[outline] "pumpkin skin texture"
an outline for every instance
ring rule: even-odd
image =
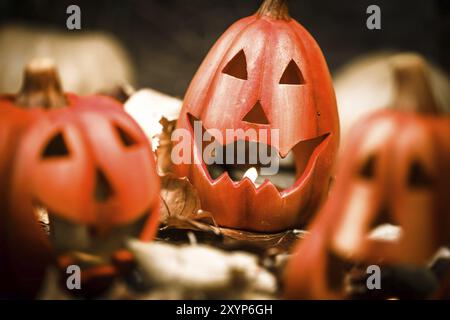
[[[332,273],[338,273],[331,265],[335,257],[355,263],[386,265],[425,265],[439,247],[450,243],[450,203],[448,197],[448,192],[450,177],[450,117],[425,116],[406,112],[385,110],[374,114],[366,118],[353,128],[341,157],[337,171],[337,181],[328,201],[310,227],[310,235],[298,245],[285,273],[286,297],[291,298],[324,299],[345,297],[341,282],[333,286]],[[375,228],[387,223],[401,227],[400,238],[394,241],[369,237]]]
[[[310,34],[297,22],[288,16],[285,1],[266,1],[256,14],[239,20],[228,29],[211,49],[193,79],[185,96],[177,127],[186,129],[191,133],[192,157],[197,159],[199,164],[183,164],[175,166],[175,170],[179,176],[187,176],[199,191],[202,207],[212,213],[217,223],[222,226],[259,231],[277,231],[305,224],[326,195],[339,139],[339,128],[335,97],[328,69],[320,49]],[[267,179],[258,189],[248,178],[233,182],[226,172],[216,179],[211,178],[201,156],[201,150],[194,140],[189,118],[199,119],[206,130],[217,129],[225,138],[227,129],[279,129],[279,154],[284,158],[291,150],[295,157],[297,170],[296,182],[290,187],[280,191]],[[259,142],[259,136],[246,136],[244,141]],[[248,117],[258,109],[258,116]]]
[[[10,110],[11,116],[1,119],[6,123],[21,123],[16,118],[23,116],[30,120],[23,126],[19,136],[14,136],[12,145],[16,148],[13,153],[2,152],[2,159],[10,163],[9,169],[11,173],[4,189],[7,195],[2,203],[2,213],[11,222],[4,227],[18,232],[7,235],[4,243],[7,261],[11,261],[11,268],[15,268],[14,259],[34,261],[34,257],[13,249],[17,242],[27,249],[36,247],[47,252],[50,245],[60,267],[77,263],[82,269],[82,288],[84,279],[97,281],[107,273],[110,278],[118,273],[121,266],[114,264],[123,257],[127,265],[131,256],[123,253],[125,237],[139,237],[146,242],[154,237],[159,221],[159,180],[150,144],[136,123],[124,111],[121,105],[112,99],[101,96],[80,97],[71,94],[61,95],[53,89],[48,90],[48,76],[41,71],[32,82],[34,88],[40,90],[23,89],[28,94],[4,97],[0,100],[0,110]],[[47,212],[50,223],[50,238],[46,236],[36,221],[35,212]],[[72,252],[80,252],[91,257],[99,257],[95,263],[87,263]],[[21,104],[15,104],[23,101],[32,110],[25,110]],[[39,105],[53,106],[55,110],[46,110]],[[48,264],[48,260],[39,267],[44,270]],[[51,102],[50,96],[59,97]],[[11,141],[1,137],[0,141]],[[30,82],[26,79],[24,87]]]

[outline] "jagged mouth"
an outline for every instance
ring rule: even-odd
[[[233,142],[223,145],[208,133],[201,120],[189,113],[187,115],[191,131],[194,137],[194,122],[199,121],[202,125],[202,136],[206,133],[209,137],[211,141],[203,142],[201,148],[196,148],[197,152],[201,152],[202,166],[211,183],[228,177],[236,186],[244,180],[247,179],[252,182],[256,190],[267,184],[272,184],[279,191],[281,195],[285,195],[296,189],[304,181],[308,178],[321,151],[325,147],[331,136],[331,132],[313,138],[299,141],[284,157],[276,147],[266,143],[254,141],[250,141],[236,138]],[[209,156],[205,156],[205,149],[214,150],[210,153],[206,152]],[[212,158],[222,160],[220,161],[212,161]],[[194,139],[195,144],[198,139]],[[215,145],[211,149],[211,144]],[[229,152],[230,149],[235,151]]]

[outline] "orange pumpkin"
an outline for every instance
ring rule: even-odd
[[[211,212],[219,225],[236,228],[260,231],[277,231],[304,224],[319,205],[328,191],[328,187],[339,139],[339,128],[335,97],[327,65],[319,47],[311,35],[296,21],[289,16],[285,0],[266,0],[256,14],[239,20],[226,31],[213,47],[203,62],[192,81],[186,94],[177,126],[190,132],[192,158],[196,159],[193,164],[178,164],[175,169],[179,176],[187,176],[199,191],[203,209]],[[219,132],[225,138],[227,129],[244,130],[252,129],[279,130],[279,144],[276,151],[282,158],[291,153],[295,159],[296,175],[292,186],[281,187],[267,180],[257,187],[246,177],[232,180],[228,171],[214,177],[202,157],[203,148],[195,142],[192,124],[195,120],[201,121],[203,127],[216,141],[220,141],[215,132]],[[235,143],[240,139],[249,143],[267,143],[258,136],[235,137]]]
[[[397,71],[398,89],[397,110],[386,110],[370,115],[353,128],[340,160],[336,177],[337,181],[328,201],[309,229],[311,234],[299,244],[286,270],[286,296],[292,298],[344,298],[342,270],[333,265],[335,261],[393,266],[398,265],[424,266],[440,246],[450,244],[450,201],[448,195],[450,175],[450,117],[425,114],[429,110],[436,110],[434,102],[430,100],[431,94],[420,65],[412,64],[399,67]],[[400,227],[400,235],[390,240],[376,236],[373,232],[384,223]],[[399,110],[416,110],[421,112],[408,112]]]
[[[98,264],[103,266],[110,263],[109,257],[124,247],[124,237],[137,236],[149,241],[154,235],[159,221],[159,179],[156,173],[154,157],[147,139],[136,123],[122,110],[122,106],[112,99],[100,96],[80,97],[70,94],[63,95],[52,65],[45,61],[39,60],[33,62],[26,71],[24,87],[18,96],[5,96],[0,99],[1,121],[5,126],[1,135],[2,154],[0,163],[4,164],[1,174],[8,174],[7,180],[2,178],[2,231],[2,261],[8,261],[9,265],[4,274],[17,275],[10,278],[11,283],[20,282],[29,274],[35,282],[33,292],[37,287],[48,260],[48,241],[36,221],[35,212],[47,213],[50,221],[50,238],[52,246],[57,255],[64,255],[76,251],[100,255],[103,260]],[[21,272],[29,265],[33,266],[34,272]],[[45,107],[54,109],[45,111]],[[73,263],[82,264],[73,259]]]

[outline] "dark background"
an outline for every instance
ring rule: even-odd
[[[227,27],[240,18],[255,13],[262,0],[77,0],[0,0],[0,24],[12,22],[23,22],[55,27],[65,30],[67,16],[66,9],[69,4],[78,4],[82,9],[82,30],[77,32],[100,30],[107,31],[117,36],[130,52],[136,70],[138,86],[149,86],[170,94],[182,97],[194,73],[211,46]],[[359,55],[373,51],[389,49],[394,50],[413,50],[421,53],[448,73],[450,69],[450,0],[347,0],[343,1],[329,0],[290,0],[290,14],[307,28],[316,39],[324,52],[332,71]],[[382,30],[371,31],[366,28],[366,9],[371,3],[381,6]]]

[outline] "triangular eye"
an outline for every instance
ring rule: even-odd
[[[222,72],[229,75],[243,80],[247,80],[247,67],[246,58],[245,54],[243,50],[241,50],[232,58],[224,68]]]
[[[121,127],[116,125],[115,128],[118,134],[120,140],[125,147],[130,147],[137,144],[137,141],[128,133],[122,128]]]
[[[409,169],[408,178],[408,184],[410,187],[417,188],[427,188],[431,186],[433,182],[431,177],[422,164],[416,160],[413,163]]]
[[[256,103],[250,111],[246,114],[242,120],[251,123],[258,124],[262,124],[266,125],[270,123],[259,101],[256,102]]]
[[[284,71],[279,83],[281,84],[294,85],[301,85],[305,83],[303,76],[299,68],[295,62],[294,60],[291,60]]]
[[[66,144],[63,133],[62,132],[58,132],[53,136],[52,137],[46,145],[41,155],[42,159],[43,158],[64,157],[69,155],[69,150]]]
[[[361,168],[359,172],[360,176],[366,179],[372,179],[375,175],[376,157],[372,155],[366,161]]]

